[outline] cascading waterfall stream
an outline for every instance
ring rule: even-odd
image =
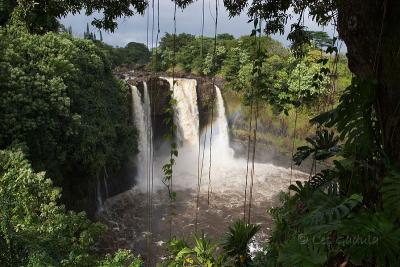
[[[146,148],[146,159],[150,159],[147,162],[147,173],[146,173],[149,177],[151,176],[152,168],[153,149],[152,145],[153,135],[152,121],[151,114],[151,109],[150,96],[148,91],[148,87],[146,82],[143,82],[143,95],[144,93],[143,102],[144,117],[145,123],[145,131],[147,139]]]
[[[107,182],[108,176],[107,169],[104,165],[104,170],[103,181],[105,192],[105,198],[107,199],[109,196],[108,184]]]
[[[215,145],[217,150],[227,159],[233,159],[234,151],[230,148],[228,123],[225,109],[224,100],[220,88],[217,86],[215,86],[216,94],[217,117],[214,123],[217,131],[212,135],[215,135],[215,141],[213,141],[213,145]]]
[[[96,179],[96,190],[97,206],[97,211],[100,212],[103,210],[103,201],[101,191],[101,186],[98,176]]]
[[[141,96],[140,92],[136,86],[131,86],[132,90],[132,96],[134,120],[138,133],[138,147],[139,151],[136,158],[137,166],[137,184],[139,188],[144,190],[147,180],[149,173],[148,163],[149,143],[151,136],[149,137],[148,133],[151,133],[150,101],[146,83],[144,86],[144,103],[142,103]]]
[[[197,81],[193,79],[184,79],[162,78],[169,82],[171,90],[173,91],[173,97],[177,103],[175,107],[175,123],[178,128],[178,138],[184,145],[188,144],[190,145],[194,145],[198,144],[199,128],[199,114],[197,102],[197,93],[196,89],[197,85]],[[175,82],[175,85],[172,83]]]

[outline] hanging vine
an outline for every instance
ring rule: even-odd
[[[248,184],[249,168],[250,156],[251,152],[252,134],[252,130],[253,110],[254,99],[252,96],[254,92],[254,88],[252,86],[250,89],[250,114],[248,132],[248,136],[247,155],[246,170],[245,181],[244,202],[243,222],[244,221],[246,221],[247,205],[247,198]],[[257,45],[257,34],[256,36],[257,29],[257,25],[258,21],[256,16],[255,15],[254,19],[249,21],[250,24],[250,22],[254,22],[254,27],[251,35],[254,36],[254,44]]]
[[[199,124],[199,128],[198,149],[198,157],[197,161],[198,166],[197,175],[198,175],[197,180],[197,189],[196,200],[195,221],[195,233],[197,234],[198,219],[199,211],[200,192],[201,188],[202,180],[202,176],[204,157],[205,143],[204,141],[203,147],[203,158],[201,163],[200,164],[201,150],[201,141],[200,126]],[[202,0],[202,12],[201,33],[201,47],[200,54],[201,52],[201,57],[203,60],[204,46],[204,34],[205,12],[205,5],[204,0]],[[205,134],[204,140],[205,142],[207,132]]]
[[[174,0],[174,15],[173,20],[174,24],[173,47],[173,58],[172,81],[172,87],[169,93],[169,99],[168,106],[165,110],[164,117],[164,122],[170,131],[163,138],[170,143],[170,153],[169,160],[162,168],[164,176],[162,181],[166,187],[168,191],[169,201],[170,215],[169,226],[170,238],[172,238],[172,219],[174,215],[173,207],[173,203],[176,199],[176,192],[173,191],[173,167],[176,162],[176,157],[178,157],[178,146],[175,138],[177,128],[174,122],[175,107],[177,103],[173,96],[176,81],[175,80],[176,53],[176,22],[177,4]]]
[[[213,73],[212,83],[212,87],[210,89],[212,97],[211,114],[210,136],[209,140],[210,144],[209,155],[209,166],[208,185],[207,200],[207,204],[210,205],[210,198],[212,191],[211,171],[212,169],[212,148],[213,126],[214,114],[215,92],[215,73]],[[215,71],[216,67],[217,42],[218,24],[218,12],[219,0],[216,0],[215,6],[214,35],[213,57],[213,61],[212,65],[213,67],[213,71]]]
[[[255,113],[254,117],[255,123],[255,127],[253,131],[253,143],[252,160],[251,179],[249,193],[249,206],[248,210],[247,223],[250,224],[251,220],[251,213],[253,196],[253,192],[255,171],[255,160],[257,137],[259,109],[258,95],[262,88],[266,87],[266,84],[264,84],[263,73],[262,69],[266,54],[262,51],[261,46],[262,28],[262,24],[261,17],[257,17],[260,15],[256,13],[254,20],[254,30],[252,31],[252,35],[255,36],[255,43],[257,46],[252,72],[253,76],[252,83],[252,88],[253,93],[250,97],[252,98],[251,101],[255,101]],[[257,32],[258,34],[258,41],[257,38]]]
[[[151,266],[152,252],[152,224],[153,202],[153,150],[152,129],[151,125],[152,123],[151,116],[154,112],[153,104],[152,106],[150,102],[150,107],[144,107],[150,109],[150,114],[147,112],[145,112],[146,116],[146,126],[147,142],[146,155],[147,195],[147,206],[148,204],[147,214],[148,218],[147,227],[148,234],[147,235],[147,253],[146,262],[147,266]],[[157,54],[154,55],[154,39],[155,17],[155,5],[154,0],[152,0],[151,6],[152,16],[151,44],[152,58],[153,65],[152,72],[153,76],[156,76],[156,72],[155,65],[156,67]],[[149,48],[149,35],[150,13],[150,1],[147,1],[147,5],[148,7],[147,11],[146,42]],[[153,94],[153,90],[151,90],[151,99],[154,99]]]
[[[298,113],[297,106],[295,109],[295,114],[294,127],[292,137],[291,157],[290,164],[290,176],[289,185],[293,184],[292,183],[293,177],[293,162],[295,143],[297,133],[297,129]],[[300,71],[299,73],[299,85],[300,83]],[[290,189],[289,191],[289,196],[290,194]],[[300,88],[300,85],[299,86]]]

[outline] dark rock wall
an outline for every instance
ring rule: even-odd
[[[197,96],[198,102],[199,118],[200,130],[204,129],[211,121],[213,104],[215,104],[215,88],[213,88],[213,84],[211,80],[208,78],[198,78],[197,81]],[[214,105],[214,116],[216,111]]]

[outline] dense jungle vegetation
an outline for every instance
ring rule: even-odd
[[[282,205],[269,211],[274,219],[274,227],[263,253],[251,258],[249,252],[249,241],[258,230],[257,226],[239,221],[230,227],[222,244],[213,243],[207,236],[198,236],[191,242],[172,239],[169,244],[168,266],[398,266],[400,251],[400,164],[399,105],[400,101],[398,48],[400,41],[400,4],[395,1],[331,0],[224,1],[224,5],[232,17],[246,11],[255,27],[251,36],[235,39],[225,34],[217,36],[217,47],[213,47],[213,39],[204,39],[206,55],[202,56],[198,38],[188,35],[166,35],[161,42],[157,58],[150,67],[167,71],[174,65],[178,71],[225,78],[227,87],[238,92],[247,106],[267,105],[277,113],[293,117],[293,111],[304,109],[315,115],[311,121],[315,126],[315,133],[306,138],[306,144],[298,147],[293,159],[296,165],[310,158],[314,163],[334,159],[331,167],[320,172],[312,167],[308,181],[294,183],[281,196]],[[101,11],[92,24],[111,31],[117,27],[116,18],[143,13],[148,4],[143,0],[105,1],[44,1],[6,0],[0,2],[0,129],[0,265],[5,266],[141,266],[142,262],[123,249],[107,256],[97,255],[95,243],[105,228],[89,220],[85,214],[77,212],[90,204],[98,178],[117,171],[136,149],[135,129],[129,122],[128,88],[112,76],[112,66],[131,63],[116,54],[133,52],[138,64],[148,63],[149,53],[140,45],[132,44],[118,51],[92,38],[82,40],[60,32],[59,18],[83,10],[89,15]],[[340,37],[347,45],[347,59],[339,55],[336,39],[323,41],[318,34],[307,32],[301,22],[306,9],[320,26],[335,20]],[[299,15],[300,19],[292,25],[289,37],[293,44],[290,52],[271,39],[260,35],[282,32],[291,12]],[[177,6],[183,8],[194,0],[175,0]],[[347,63],[352,74],[351,81],[344,67]]]
[[[114,257],[108,256],[103,260],[98,259],[94,246],[104,227],[89,220],[84,213],[74,212],[86,210],[92,213],[96,210],[95,189],[99,179],[106,175],[111,175],[119,169],[136,150],[136,131],[129,121],[129,103],[127,86],[113,76],[109,57],[92,41],[74,38],[68,34],[51,31],[40,35],[30,32],[20,19],[14,17],[15,21],[2,26],[0,30],[0,107],[1,111],[0,122],[0,182],[0,229],[0,266],[114,266],[136,260],[126,251],[119,251]],[[18,17],[17,12],[21,11],[24,4],[14,10],[13,16]],[[4,14],[2,9],[2,22],[4,23]]]
[[[259,144],[271,144],[281,153],[291,155],[293,132],[296,127],[295,145],[305,145],[305,137],[312,134],[315,129],[309,122],[309,118],[329,109],[337,104],[340,96],[344,90],[351,82],[351,74],[347,66],[347,58],[342,54],[338,53],[333,55],[325,52],[327,48],[332,46],[334,40],[324,32],[306,31],[310,38],[310,43],[304,46],[305,57],[296,58],[293,53],[278,42],[267,36],[260,37],[262,51],[266,53],[262,67],[262,71],[268,81],[269,92],[276,94],[274,105],[267,102],[269,96],[263,95],[264,101],[260,101],[261,108],[259,116],[260,124],[258,139]],[[176,50],[174,56],[174,35],[166,33],[160,41],[156,70],[171,74],[175,58],[176,64],[174,71],[176,75],[195,75],[206,76],[215,75],[224,81],[223,89],[229,116],[235,116],[231,130],[233,137],[243,141],[247,140],[248,132],[248,123],[250,115],[249,104],[247,97],[247,89],[252,87],[251,79],[253,69],[254,37],[244,36],[237,38],[229,34],[218,34],[217,39],[216,56],[214,61],[214,38],[206,37],[197,37],[193,35],[183,33],[176,36],[175,41]],[[322,68],[332,68],[335,67],[335,73],[331,75]],[[240,115],[232,114],[241,109]],[[296,126],[294,118],[297,112]]]

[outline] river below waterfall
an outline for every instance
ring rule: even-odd
[[[173,190],[176,194],[176,200],[171,203],[169,199],[167,189],[161,181],[163,176],[162,167],[168,159],[167,153],[154,153],[153,171],[149,173],[148,150],[141,146],[144,151],[139,152],[136,163],[140,166],[136,186],[131,190],[106,200],[103,209],[98,215],[101,221],[107,225],[109,230],[106,236],[98,246],[103,251],[113,251],[117,248],[127,248],[145,258],[150,254],[153,266],[165,256],[165,243],[173,236],[190,240],[195,230],[196,201],[198,178],[201,173],[200,201],[198,217],[198,234],[203,232],[218,242],[226,231],[231,223],[243,217],[246,182],[246,172],[248,180],[247,200],[249,200],[252,166],[246,159],[236,158],[229,144],[228,126],[221,91],[216,86],[216,116],[212,126],[213,134],[210,140],[211,124],[200,133],[196,93],[196,81],[179,78],[174,86],[171,78],[167,79],[177,100],[175,121],[178,127],[182,145],[179,149],[179,155],[173,170]],[[272,206],[278,204],[277,197],[280,191],[286,190],[291,181],[303,179],[307,176],[300,172],[294,170],[292,176],[290,170],[270,164],[254,163],[251,222],[262,226],[254,241],[253,249],[262,246],[267,240],[271,224],[271,219],[267,212]],[[148,123],[149,110],[146,101],[142,101],[143,107],[134,109],[140,139],[147,144],[152,128]],[[133,103],[140,106],[140,96],[135,88]],[[151,215],[149,207],[148,189],[153,191],[152,196]],[[149,181],[152,172],[153,182]],[[151,217],[151,225],[148,224]]]

